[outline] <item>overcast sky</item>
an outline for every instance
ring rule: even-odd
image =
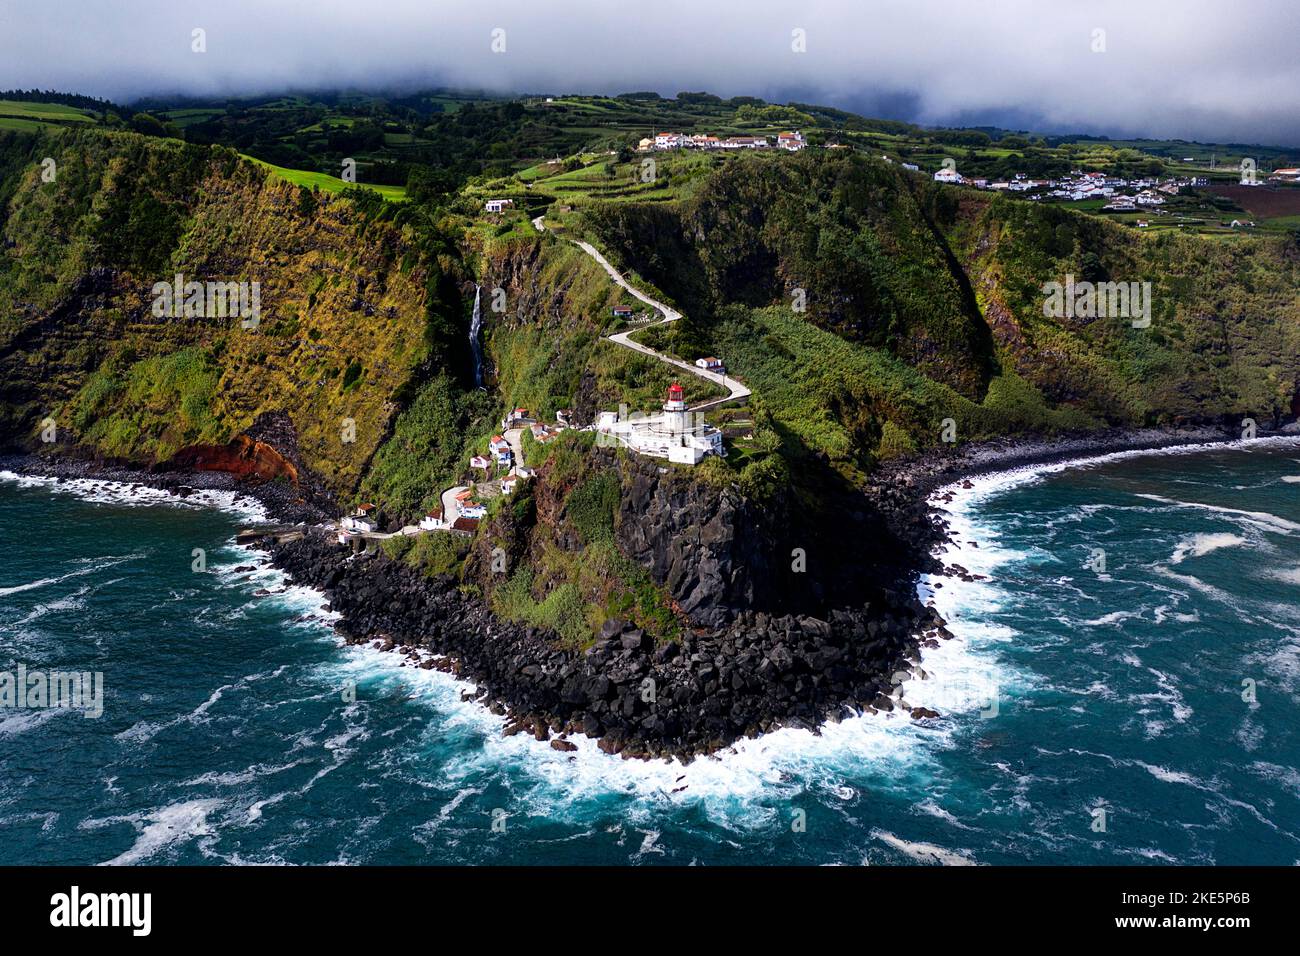
[[[0,0],[0,88],[57,88],[128,101],[145,95],[258,93],[277,90],[442,85],[525,92],[705,91],[817,102],[929,124],[960,125],[990,124],[1047,131],[1085,131],[1300,145],[1300,0],[814,0],[315,0]],[[191,51],[193,29],[206,30],[206,53]],[[504,29],[505,52],[492,52],[492,33]],[[792,50],[794,30],[804,30],[806,53]]]

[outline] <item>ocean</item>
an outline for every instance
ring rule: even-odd
[[[183,501],[145,488],[0,476],[0,514],[10,539],[0,570],[0,671],[102,673],[103,716],[37,706],[0,708],[0,864],[1163,864],[1296,864],[1300,848],[1300,441],[1262,441],[1243,446],[1127,456],[978,477],[945,505],[956,539],[946,557],[984,580],[947,577],[922,583],[956,637],[925,653],[919,672],[902,683],[906,700],[941,711],[942,719],[916,723],[903,714],[859,716],[812,732],[784,730],[685,765],[607,757],[585,738],[571,755],[523,736],[502,737],[503,719],[460,697],[469,684],[336,639],[318,594],[288,585],[275,570],[236,571],[262,558],[234,544],[234,530],[260,517],[256,506],[215,492]]]

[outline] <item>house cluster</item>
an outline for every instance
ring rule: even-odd
[[[1104,198],[1109,202],[1104,208],[1111,211],[1132,211],[1140,207],[1163,206],[1169,197],[1178,195],[1183,188],[1208,185],[1208,181],[1203,177],[1168,178],[1146,177],[1131,179],[1098,172],[1073,171],[1067,176],[1054,179],[1034,179],[1020,172],[1008,180],[990,180],[983,178],[965,178],[953,169],[946,167],[935,172],[933,177],[936,182],[963,184],[982,189],[1020,193],[1028,200],[1061,199],[1072,201]]]
[[[482,478],[459,490],[452,497],[455,504],[449,504],[450,515],[441,507],[432,508],[421,518],[417,526],[404,527],[398,534],[435,531],[444,531],[471,536],[487,514],[488,502],[491,498],[514,493],[522,481],[533,476],[534,472],[519,461],[507,433],[513,430],[527,430],[538,443],[545,444],[571,426],[572,411],[557,410],[557,422],[552,424],[535,420],[524,407],[510,410],[501,423],[501,433],[492,436],[487,444],[487,454],[473,454],[469,459],[470,471],[483,471]],[[353,513],[343,517],[339,523],[338,540],[346,544],[364,536],[391,537],[386,534],[378,534],[378,510],[375,504],[367,503],[358,506]]]
[[[343,529],[354,534],[374,533],[377,529],[378,523],[377,507],[372,503],[364,503],[357,506],[353,513],[343,518],[341,524]]]
[[[479,500],[477,489],[467,488],[455,494],[455,497],[459,517],[477,521],[485,517],[487,512],[487,504]]]
[[[740,136],[720,137],[709,134],[681,134],[673,132],[663,132],[641,140],[638,147],[639,151],[682,149],[728,150],[772,148],[774,144],[765,136]],[[794,152],[803,149],[808,145],[800,131],[778,133],[774,147]]]
[[[709,455],[726,456],[722,435],[719,429],[704,422],[699,413],[692,413],[685,402],[682,387],[676,381],[670,386],[661,414],[623,416],[615,412],[601,412],[595,428],[604,439],[618,443],[640,454],[667,459],[671,462],[695,465]]]
[[[476,531],[483,514],[466,514],[463,509],[459,516],[449,523],[445,519],[442,507],[430,509],[420,521],[418,526],[420,531],[444,531],[463,536],[472,536]]]

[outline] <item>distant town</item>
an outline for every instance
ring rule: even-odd
[[[1103,173],[1074,170],[1067,176],[1054,179],[1034,179],[1020,172],[1007,181],[963,177],[953,166],[945,166],[933,174],[933,181],[967,186],[979,189],[1014,192],[1029,200],[1053,199],[1075,201],[1104,198],[1110,200],[1102,209],[1110,211],[1134,211],[1139,207],[1157,207],[1166,203],[1166,197],[1178,195],[1183,189],[1210,186],[1210,179],[1201,176],[1124,178]],[[1300,168],[1277,169],[1266,177],[1243,176],[1240,184],[1246,186],[1300,183]],[[901,163],[903,169],[919,172],[919,166],[909,163]],[[881,156],[887,162],[894,162],[887,156]]]
[[[640,140],[638,151],[684,149],[721,150],[757,149],[773,148],[773,142],[764,136],[738,136],[720,137],[709,134],[681,134],[673,132],[662,132]],[[807,145],[801,131],[779,133],[774,147],[793,152],[804,149]]]

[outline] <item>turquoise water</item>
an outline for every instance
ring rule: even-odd
[[[521,737],[501,737],[502,720],[459,698],[465,686],[440,673],[401,667],[396,656],[341,646],[322,618],[319,598],[263,570],[246,580],[232,569],[257,557],[233,545],[233,532],[248,516],[107,487],[70,489],[32,481],[0,480],[0,513],[11,539],[0,573],[0,669],[100,671],[105,684],[103,717],[36,709],[0,709],[0,863],[951,863],[1295,863],[1300,847],[1300,445],[1254,445],[1251,449],[1135,457],[1056,472],[982,479],[950,506],[959,542],[950,559],[989,578],[973,584],[945,578],[932,595],[958,637],[925,654],[920,674],[903,684],[906,698],[949,715],[928,726],[879,715],[829,725],[821,735],[786,730],[687,767],[608,758],[587,742],[572,756]],[[194,548],[206,550],[207,571],[192,570]],[[1244,681],[1254,681],[1254,702],[1243,700]]]

